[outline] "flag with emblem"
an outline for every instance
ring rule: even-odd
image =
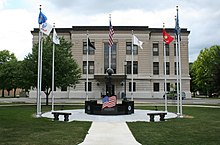
[[[165,29],[163,29],[163,41],[167,44],[169,44],[175,39],[167,33]]]
[[[56,44],[60,44],[60,41],[58,36],[55,30],[55,29],[54,27],[53,34],[53,42]]]

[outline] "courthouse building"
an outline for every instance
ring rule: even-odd
[[[127,99],[131,97],[131,64],[132,32],[139,40],[143,42],[143,50],[134,45],[133,60],[133,98],[162,98],[164,94],[164,58],[162,28],[150,28],[147,26],[113,26],[114,32],[113,39],[114,43],[112,47],[111,60],[111,65],[114,72],[112,76],[112,85],[113,93],[117,95],[118,98],[122,98],[126,92]],[[56,28],[58,36],[63,36],[67,41],[71,41],[73,43],[72,52],[73,57],[82,69],[82,76],[78,83],[74,87],[63,89],[56,89],[55,98],[86,98],[86,70],[87,30],[89,35],[90,40],[94,45],[96,49],[89,48],[88,57],[88,81],[89,79],[88,88],[88,94],[89,98],[100,98],[101,94],[106,94],[106,70],[109,65],[109,47],[108,43],[109,37],[109,26],[72,26],[72,28]],[[185,92],[187,98],[191,98],[190,87],[190,82],[188,56],[188,45],[189,41],[188,37],[190,32],[186,29],[181,29],[181,40],[180,44],[181,52],[181,61],[182,83],[182,91]],[[176,84],[176,47],[175,41],[172,41],[169,45],[165,45],[166,49],[166,55],[167,91],[172,90],[172,86]],[[33,36],[33,43],[38,43],[38,33],[39,29],[35,29],[31,32]],[[174,37],[174,29],[165,29],[169,34]],[[30,93],[30,97],[36,97],[36,90],[32,90]]]

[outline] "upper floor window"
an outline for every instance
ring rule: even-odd
[[[94,55],[95,53],[95,49],[89,46],[88,47],[88,54],[90,55]],[[87,52],[87,42],[83,42],[83,54],[85,54],[86,56]],[[94,43],[95,42],[91,42],[93,46],[95,46]]]
[[[127,55],[131,55],[132,53],[132,43],[130,42],[126,42],[126,53]],[[138,55],[138,47],[135,45],[133,45],[133,55]]]
[[[174,43],[174,56],[176,56],[176,43]]]
[[[159,56],[159,43],[158,42],[154,42],[153,45],[153,56]]]
[[[133,74],[138,74],[138,61],[133,61]],[[132,62],[131,61],[127,61],[127,74],[131,74],[132,70],[131,72],[132,66]]]
[[[159,62],[153,62],[153,75],[159,75]]]
[[[94,61],[88,61],[88,74],[94,74]],[[87,62],[85,61],[83,61],[83,74],[86,74]]]
[[[116,73],[117,59],[117,47],[116,43],[113,43],[112,47],[111,48],[111,68],[113,69],[114,73]],[[109,43],[104,43],[104,73],[106,73],[106,71],[109,67]]]
[[[170,62],[166,62],[166,75],[170,75]]]
[[[169,51],[170,47],[169,49],[169,44],[165,44],[165,50],[166,56],[169,56]]]

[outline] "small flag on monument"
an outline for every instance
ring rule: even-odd
[[[103,105],[102,103],[102,109],[106,108],[110,108],[115,106],[117,102],[116,97],[117,96],[109,96],[108,98],[107,94],[102,100]]]

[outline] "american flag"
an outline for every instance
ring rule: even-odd
[[[113,27],[111,23],[111,19],[110,21],[109,32],[109,47],[112,47],[113,43],[113,38],[114,32]]]
[[[110,108],[115,106],[117,101],[116,98],[116,96],[109,96],[111,97],[105,96],[102,100],[103,104],[102,105],[102,109],[106,108]]]

